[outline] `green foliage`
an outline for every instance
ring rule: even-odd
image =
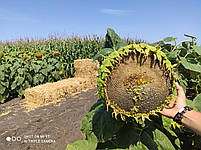
[[[75,37],[65,39],[63,38],[50,37],[48,40],[41,40],[37,41],[23,40],[14,42],[0,43],[0,102],[3,103],[7,100],[11,99],[18,96],[23,96],[25,89],[41,84],[48,82],[53,82],[74,76],[74,67],[73,63],[75,59],[84,58],[93,58],[103,46],[104,42],[101,38],[97,37],[90,38],[90,37],[81,38]]]
[[[85,136],[87,140],[88,139],[93,139],[94,135],[92,131],[93,131],[92,120],[93,120],[93,116],[97,110],[101,108],[102,106],[103,108],[103,104],[99,101],[95,104],[94,104],[88,114],[82,119],[82,123],[81,124],[80,129],[82,132],[83,136]]]
[[[171,129],[168,130],[162,126],[162,121],[160,117],[156,117],[151,121],[145,120],[146,127],[142,127],[133,120],[128,120],[127,122],[123,122],[119,117],[117,120],[112,117],[112,110],[107,111],[105,105],[103,105],[101,101],[98,101],[93,107],[91,111],[82,119],[81,128],[82,133],[88,140],[83,141],[81,140],[67,146],[69,148],[75,145],[77,146],[77,149],[84,149],[88,147],[81,143],[89,144],[92,139],[97,140],[95,149],[127,149],[131,150],[140,149],[151,149],[155,150],[162,149],[160,150],[166,149],[170,150],[179,149],[180,145],[178,142],[176,135]],[[92,136],[93,138],[88,138]],[[173,132],[172,134],[169,132]]]
[[[105,39],[104,47],[107,48],[113,48],[111,49],[116,50],[127,45],[127,43],[122,40],[115,32],[113,29],[109,28],[108,27],[107,32]]]
[[[163,41],[165,42],[169,42],[176,41],[178,39],[176,38],[170,37],[166,37],[166,39],[165,37]]]
[[[178,74],[178,82],[181,84],[185,91],[188,98],[192,100],[200,93],[201,93],[201,46],[197,46],[195,41],[196,37],[188,35],[185,34],[186,37],[191,38],[191,40],[187,40],[176,43],[176,39],[177,38],[168,37],[161,41],[155,43],[151,45],[154,45],[160,47],[164,53],[168,56],[168,58],[171,62],[173,64],[175,73]],[[175,41],[175,43],[173,44],[165,43],[168,42],[173,42],[171,41]]]
[[[1,96],[0,98],[0,102],[3,103],[6,99],[15,97],[16,96],[23,96],[24,94],[24,90],[30,87],[38,85],[47,82],[51,82],[59,80],[62,78],[62,75],[58,72],[63,69],[59,60],[59,56],[58,58],[52,56],[44,55],[42,59],[38,59],[33,55],[27,56],[31,59],[28,59],[24,60],[24,54],[19,55],[14,57],[15,56],[8,56],[6,53],[5,56],[1,58],[0,63],[0,70],[1,74],[0,81],[0,92]]]
[[[200,94],[196,96],[191,104],[192,107],[197,111],[201,112],[201,92]]]
[[[81,125],[81,130],[83,134],[86,138],[86,140],[78,141],[67,146],[67,150],[75,149],[75,146],[79,150],[88,148],[89,146],[93,150],[97,149],[130,150],[136,150],[140,149],[145,150],[145,149],[158,150],[166,150],[185,149],[180,144],[181,139],[186,143],[190,143],[193,145],[186,145],[195,150],[200,148],[201,137],[197,135],[191,131],[186,130],[186,129],[181,132],[181,130],[172,128],[171,124],[173,120],[166,117],[161,116],[155,117],[157,116],[151,116],[151,121],[145,119],[145,126],[143,127],[131,119],[124,123],[119,117],[117,120],[112,117],[112,110],[107,111],[105,105],[99,100],[92,108],[88,114],[83,117]],[[200,96],[196,98],[195,103],[191,106],[196,110],[196,104],[201,102]],[[191,133],[190,137],[187,131]],[[188,139],[183,137],[188,136]],[[199,109],[201,108],[199,105]],[[189,102],[192,103],[192,101]]]
[[[95,134],[99,141],[100,142],[106,142],[111,139],[112,139],[113,135],[118,132],[123,125],[123,123],[122,121],[118,121],[110,116],[112,116],[112,114],[111,109],[109,113],[104,106],[103,107],[99,108],[95,113],[93,117],[92,123],[93,129],[94,134]]]
[[[197,38],[191,35],[185,34],[183,35],[185,36],[192,39],[192,41],[196,40]]]
[[[87,149],[95,150],[97,146],[97,139],[94,133],[93,132],[93,126],[92,124],[93,116],[98,109],[104,106],[103,105],[99,100],[96,104],[94,104],[88,114],[83,117],[81,124],[80,129],[83,135],[87,140],[84,140],[78,141],[74,143],[67,145],[67,146],[66,150],[86,150],[84,149],[89,150]]]
[[[100,50],[99,53],[96,54],[94,58],[94,60],[99,60],[100,63],[102,61],[104,57],[108,55],[114,51],[119,49],[120,48],[125,46],[129,44],[128,43],[120,38],[115,32],[113,29],[109,28],[107,29],[107,33],[105,37],[105,40],[103,49]]]
[[[107,32],[105,38],[104,45],[102,49],[95,55],[93,59],[96,60],[98,60],[100,63],[101,64],[105,57],[112,53],[113,52],[119,49],[128,45],[128,44],[132,44],[137,43],[137,44],[142,43],[147,43],[143,40],[135,40],[127,38],[128,39],[121,39],[113,29],[109,28],[108,27]]]
[[[100,58],[108,55],[114,51],[112,48],[104,48],[102,49],[95,55],[93,59],[95,60],[99,60]]]
[[[97,146],[97,143],[93,141],[85,140],[80,140],[82,141],[77,141],[74,143],[73,144],[69,144],[66,148],[66,150],[95,150]]]
[[[195,110],[201,112],[201,79],[201,47],[196,45],[198,44],[195,42],[196,38],[196,37],[189,35],[184,34],[187,37],[192,39],[190,40],[186,40],[178,43],[170,44],[165,42],[170,42],[174,41],[173,39],[177,40],[174,38],[169,37],[168,39],[166,38],[162,41],[157,42],[153,44],[158,46],[163,49],[161,51],[165,52],[174,67],[173,69],[178,76],[177,80],[178,80],[179,84],[184,88],[186,96],[187,96],[187,105],[191,106]],[[183,127],[182,132],[178,131],[176,132],[181,141],[183,141],[182,149],[199,149],[200,147],[201,141],[201,137],[199,136],[189,129]],[[169,130],[172,127],[169,125],[173,122],[171,119],[163,117],[164,126]]]

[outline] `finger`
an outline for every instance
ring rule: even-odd
[[[169,111],[168,109],[164,108],[159,112],[159,113],[165,116],[169,117],[170,112]]]
[[[182,97],[185,98],[185,94],[183,89],[176,81],[177,94],[178,97]]]
[[[177,98],[175,98],[171,99],[172,102],[170,103],[175,104],[177,102]]]
[[[173,108],[176,104],[174,103],[170,103],[170,104],[164,107],[164,108],[169,109]]]

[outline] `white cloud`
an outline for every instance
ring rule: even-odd
[[[128,10],[124,10],[112,9],[101,9],[100,12],[105,14],[114,15],[119,15],[117,16],[122,15],[128,15],[132,13],[133,11]]]

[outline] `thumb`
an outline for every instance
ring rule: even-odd
[[[185,94],[183,89],[176,81],[177,94],[178,97],[185,98]]]

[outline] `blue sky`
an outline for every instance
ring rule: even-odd
[[[200,44],[201,42],[201,0],[103,0],[99,1],[95,0],[10,0],[6,1],[0,0],[0,41],[8,41],[26,37],[33,38],[46,38],[52,34],[64,34],[70,36],[73,34],[80,36],[89,35],[93,35],[104,36],[108,27],[113,28],[122,38],[127,37],[142,39],[151,42],[157,41],[169,36],[178,37],[178,41],[186,39],[183,34],[189,34],[197,37]]]

